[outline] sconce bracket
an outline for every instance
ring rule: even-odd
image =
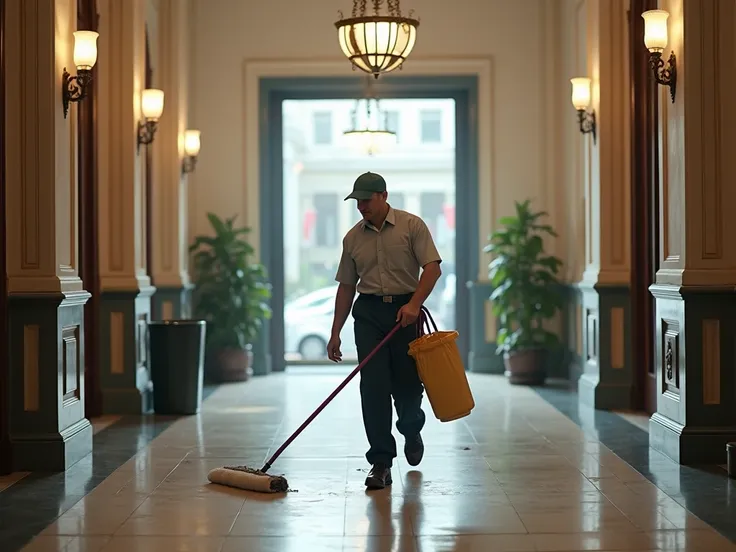
[[[69,104],[72,102],[78,102],[82,100],[87,96],[88,88],[92,80],[91,69],[78,69],[77,76],[71,76],[64,67],[62,81],[62,100],[63,104],[64,118],[68,116]]]
[[[197,160],[197,156],[186,156],[182,161],[182,174],[187,174],[193,172],[196,166]]]
[[[151,120],[147,120],[143,122],[139,122],[138,127],[138,149],[140,149],[140,145],[148,145],[152,143],[154,139],[157,128],[158,121]]]
[[[673,104],[675,100],[677,78],[676,57],[672,51],[666,64],[665,63],[660,52],[651,52],[649,59],[650,67],[656,82],[665,86],[669,86],[670,90],[670,96]]]
[[[595,111],[589,112],[583,109],[578,109],[578,120],[581,133],[586,134],[591,133],[595,145],[597,138],[597,132],[596,115]]]

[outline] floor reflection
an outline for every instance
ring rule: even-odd
[[[682,474],[660,458],[648,456],[650,473],[639,473],[606,445],[615,424],[606,418],[597,439],[530,388],[507,386],[502,378],[470,374],[477,407],[469,418],[444,425],[430,417],[424,435],[427,450],[420,466],[411,468],[401,456],[395,460],[393,487],[368,493],[362,485],[368,468],[363,457],[366,445],[361,423],[357,385],[350,385],[277,461],[271,471],[286,475],[294,491],[281,496],[251,493],[209,484],[205,478],[211,468],[235,463],[259,466],[342,379],[340,374],[272,375],[218,389],[207,402],[200,416],[182,418],[163,427],[146,427],[114,441],[116,424],[95,436],[108,438],[91,464],[82,464],[58,480],[55,493],[26,484],[27,477],[0,494],[1,538],[11,534],[6,518],[14,528],[24,521],[36,523],[29,528],[39,535],[24,549],[33,552],[67,551],[328,552],[557,552],[591,550],[608,551],[736,551],[735,547],[668,493],[667,483],[677,477],[682,490]],[[663,479],[663,487],[652,483],[651,473]],[[45,518],[37,515],[42,508],[49,508]],[[712,489],[702,488],[702,495],[708,497]]]

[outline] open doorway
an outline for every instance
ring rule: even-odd
[[[354,201],[344,201],[356,177],[367,170],[381,174],[387,179],[390,206],[419,215],[428,225],[443,260],[443,275],[425,304],[442,330],[454,327],[455,289],[455,101],[451,98],[364,100],[285,100],[282,105],[283,128],[284,294],[284,360],[287,365],[328,363],[326,345],[330,335],[337,285],[334,279],[340,257],[343,237],[361,218]],[[367,128],[358,121],[371,109],[381,119],[379,129],[393,133],[393,140],[378,150],[371,143],[350,143],[344,133],[357,125],[358,129]],[[343,358],[348,363],[358,362],[350,316],[341,334]]]
[[[274,312],[264,341],[273,371],[284,371],[287,366],[330,362],[323,359],[324,341],[330,330],[336,283],[334,277],[343,235],[360,218],[353,202],[343,202],[358,174],[370,170],[383,173],[388,183],[389,203],[419,215],[427,222],[444,258],[442,281],[437,285],[428,306],[439,325],[459,330],[458,347],[467,364],[470,323],[467,283],[478,275],[479,249],[478,221],[477,80],[474,76],[441,77],[384,76],[380,79],[377,92],[387,126],[398,133],[396,146],[372,156],[358,153],[340,143],[343,132],[349,129],[356,99],[366,97],[362,78],[263,78],[260,82],[260,100],[263,116],[260,120],[260,210],[261,214],[260,233],[260,255],[270,274],[273,291],[271,303]],[[307,348],[295,330],[286,324],[316,329],[324,333]],[[355,350],[348,347],[353,335],[347,324],[342,334],[344,358],[350,366],[357,360]],[[413,167],[407,167],[407,156],[414,155]],[[316,308],[324,309],[316,319]]]

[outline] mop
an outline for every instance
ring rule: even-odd
[[[267,493],[283,493],[289,490],[287,479],[281,475],[271,475],[267,473],[275,461],[294,440],[361,370],[366,364],[386,343],[401,327],[398,323],[366,357],[341,383],[283,444],[276,451],[260,470],[253,469],[246,466],[228,466],[212,469],[208,475],[208,480],[213,483],[245,490]],[[425,313],[421,312],[420,318]]]

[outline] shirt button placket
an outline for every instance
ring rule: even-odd
[[[379,234],[376,242],[377,244],[377,252],[379,275],[381,286],[382,294],[386,296],[386,288],[384,280],[384,254],[382,241],[380,233]]]

